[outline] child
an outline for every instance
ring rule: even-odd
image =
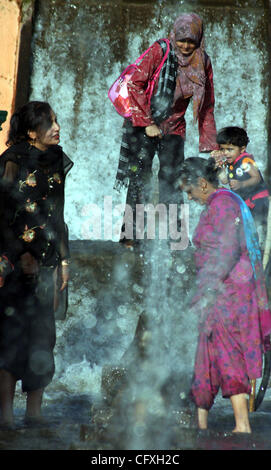
[[[266,232],[267,219],[269,203],[269,193],[262,176],[255,162],[253,155],[246,152],[246,148],[249,142],[249,139],[245,130],[238,127],[226,127],[218,132],[216,140],[220,147],[220,151],[215,151],[210,154],[217,160],[217,165],[221,167],[220,180],[222,184],[229,183],[230,188],[245,200],[246,204],[250,209],[254,218],[259,235],[261,245],[263,244]]]

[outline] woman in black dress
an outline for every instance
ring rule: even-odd
[[[3,425],[13,426],[13,403],[16,381],[22,380],[22,391],[27,393],[26,418],[27,423],[35,423],[41,419],[41,407],[44,388],[51,382],[54,373],[55,313],[59,293],[67,287],[69,277],[68,266],[69,262],[68,231],[64,219],[64,192],[65,178],[73,163],[64,153],[59,145],[59,126],[56,116],[48,103],[33,101],[25,105],[12,116],[7,144],[9,148],[0,156],[0,330],[0,401]],[[61,283],[56,288],[59,277]]]

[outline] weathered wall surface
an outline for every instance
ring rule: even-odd
[[[167,18],[173,10],[175,15],[182,11],[193,10],[202,15],[207,25],[211,23],[220,23],[222,19],[226,19],[229,42],[234,41],[233,29],[245,27],[238,23],[238,14],[246,13],[257,16],[259,20],[254,29],[254,40],[260,48],[268,50],[270,46],[270,0],[227,0],[196,0],[192,1],[160,0],[130,0],[98,1],[90,0],[83,2],[77,1],[50,0],[43,2],[36,0],[0,0],[0,33],[1,45],[0,70],[0,89],[1,109],[7,109],[10,113],[18,106],[25,102],[29,94],[30,62],[30,44],[32,37],[32,26],[31,22],[35,4],[43,16],[42,24],[47,31],[43,30],[34,46],[45,47],[45,36],[49,36],[50,42],[50,17],[57,17],[63,9],[69,11],[68,18],[69,28],[63,31],[59,24],[59,31],[55,33],[62,44],[58,46],[63,51],[65,41],[69,50],[69,62],[72,70],[75,66],[77,72],[75,84],[76,88],[73,104],[74,120],[80,111],[80,103],[83,91],[84,69],[88,61],[84,62],[80,59],[93,59],[91,51],[87,47],[86,37],[91,37],[102,34],[110,49],[111,58],[108,71],[114,69],[114,62],[127,63],[129,51],[129,38],[130,34],[141,35],[141,48],[149,46],[150,31],[166,30],[165,27],[173,21],[174,17]],[[81,52],[78,57],[78,51],[68,45],[70,36],[75,36],[77,32],[70,33],[70,26],[78,19],[78,9],[85,9],[83,16],[89,13],[88,24],[88,29],[85,33],[82,27],[82,38],[78,38],[77,42]],[[262,79],[267,84],[269,79],[270,61],[266,65]],[[1,149],[3,148],[4,134],[9,123],[5,123],[0,142]],[[246,43],[246,36],[245,31],[241,36]],[[97,46],[94,56],[98,56],[97,43],[93,43]],[[252,47],[247,42],[247,50]],[[227,45],[218,43],[219,47]],[[103,33],[100,26],[102,22]],[[211,55],[214,62],[215,57]]]
[[[242,77],[242,88],[246,89],[246,82],[260,81],[262,88],[262,96],[256,96],[267,108],[270,95],[268,84],[270,73],[270,60],[267,52],[270,48],[270,0],[218,0],[175,1],[153,0],[148,1],[140,0],[88,1],[38,0],[0,0],[0,38],[2,47],[0,61],[0,109],[6,109],[10,113],[28,99],[30,91],[31,67],[30,51],[32,36],[32,16],[35,5],[37,10],[35,36],[33,45],[34,57],[34,70],[41,66],[38,59],[35,63],[35,58],[43,52],[48,52],[48,61],[57,71],[65,59],[71,75],[75,74],[71,92],[71,101],[67,95],[66,111],[59,109],[64,127],[68,118],[80,140],[81,136],[79,126],[85,133],[84,122],[80,117],[86,98],[84,90],[89,83],[88,93],[90,102],[89,110],[93,118],[100,114],[101,103],[97,98],[97,82],[93,86],[92,80],[97,79],[94,72],[100,72],[103,83],[106,78],[99,59],[102,53],[107,74],[110,78],[139,53],[161,34],[167,34],[175,17],[180,13],[186,11],[196,11],[203,17],[206,27],[206,44],[214,65],[215,81],[217,85],[216,99],[217,103],[216,114],[219,118],[232,100],[236,101],[235,105],[231,102],[233,113],[240,108],[241,120],[244,126],[250,126],[252,133],[259,134],[257,126],[252,127],[248,109],[258,110],[251,103],[251,93],[247,94],[247,104],[240,107],[239,102],[244,99],[245,94],[234,93],[236,81]],[[219,84],[231,63],[227,64],[227,60],[231,61],[230,47],[235,55],[249,53],[253,47],[259,48],[259,60],[265,60],[265,65],[261,70],[254,68],[249,56],[246,69],[235,67],[235,75],[232,79],[232,93],[222,99]],[[51,80],[48,74],[48,67],[44,65],[41,90],[37,90],[37,82],[32,78],[32,96],[39,94],[45,99],[58,103],[51,88]],[[114,110],[107,104],[105,109],[116,124],[116,131],[112,137],[111,146],[115,155],[110,163],[112,170],[107,171],[110,185],[115,172],[118,148],[119,133],[117,129],[120,121],[114,115]],[[259,125],[266,128],[269,126],[269,115],[258,108],[262,118]],[[8,125],[7,121],[0,136],[0,152],[5,148],[4,144]],[[225,50],[225,64],[221,68],[221,49]],[[224,37],[219,36],[219,24],[227,31]],[[75,145],[63,141],[73,154]],[[67,89],[64,76],[62,82],[64,93]],[[104,168],[100,167],[98,173],[104,174]],[[262,167],[266,166],[267,160],[263,159]],[[93,164],[95,175],[98,166]],[[266,149],[270,154],[270,144]],[[191,139],[195,140],[194,131]],[[265,140],[270,139],[266,133]],[[81,30],[77,28],[81,22]],[[62,16],[66,21],[61,22]],[[254,121],[259,120],[256,115]]]
[[[5,143],[6,141],[10,118],[16,107],[26,101],[29,93],[30,54],[30,48],[32,36],[32,27],[31,22],[34,4],[34,0],[0,0],[0,43],[1,47],[0,62],[0,109],[8,112],[7,120],[2,127],[3,131],[0,134],[0,153],[6,148]]]
[[[205,27],[206,49],[212,60],[214,75],[216,102],[215,116],[218,128],[234,124],[247,128],[251,141],[248,150],[255,155],[262,171],[266,173],[268,149],[268,91],[269,87],[268,52],[268,2],[264,0],[198,1],[161,0],[143,1],[116,0],[112,1],[76,0],[72,1],[50,0],[45,3],[37,0],[33,44],[33,72],[31,78],[31,98],[48,100],[57,113],[61,128],[61,142],[66,152],[76,163],[68,178],[67,187],[66,220],[70,227],[70,239],[110,239],[110,235],[93,233],[96,219],[93,206],[103,213],[105,196],[112,197],[113,208],[125,201],[125,194],[118,194],[113,188],[118,161],[122,122],[121,117],[117,115],[107,97],[108,89],[123,68],[134,60],[147,47],[159,37],[167,36],[174,20],[181,13],[193,10],[203,17]],[[198,131],[193,125],[189,108],[187,115],[187,137],[185,149],[185,156],[198,154]],[[112,222],[117,231],[112,234],[112,239],[119,238],[116,234],[122,220],[116,216]]]
[[[0,0],[0,42],[1,46],[0,63],[0,109],[8,111],[8,117],[14,108],[16,88],[19,41],[20,34],[21,12],[20,3],[15,0],[11,1],[4,0]],[[4,129],[0,135],[0,152],[4,149],[3,143],[5,142],[8,128],[8,119],[2,127]]]

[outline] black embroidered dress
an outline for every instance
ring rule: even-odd
[[[55,343],[55,320],[54,316],[55,294],[55,279],[56,269],[61,260],[69,257],[68,232],[64,219],[64,193],[65,177],[73,164],[59,146],[51,146],[47,151],[43,152],[25,142],[11,146],[0,158],[0,253],[8,258],[14,266],[14,271],[6,277],[4,286],[0,290],[0,369],[6,369],[15,376],[17,380],[22,380],[23,391],[35,390],[46,386],[52,379],[54,372],[53,350]],[[27,251],[38,261],[39,271],[37,275],[27,275],[22,270],[20,258]]]

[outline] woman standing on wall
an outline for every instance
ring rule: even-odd
[[[26,422],[32,424],[41,420],[41,407],[44,388],[50,383],[54,373],[54,362],[53,351],[55,343],[55,324],[54,311],[56,304],[56,271],[60,265],[62,281],[60,289],[63,292],[67,285],[69,276],[68,269],[69,250],[68,245],[68,232],[63,218],[65,177],[73,164],[58,145],[60,128],[56,116],[48,103],[32,101],[25,105],[11,117],[8,144],[9,148],[2,154],[0,161],[0,239],[1,258],[0,267],[1,279],[0,302],[0,403],[2,414],[2,423],[7,426],[13,426],[13,404],[16,382],[22,380],[22,391],[27,393]]]
[[[121,239],[127,243],[136,238],[135,225],[135,210],[136,204],[148,204],[149,182],[153,158],[157,150],[160,162],[159,179],[159,197],[160,203],[169,204],[180,204],[182,199],[175,186],[180,166],[184,159],[185,119],[185,113],[192,98],[194,122],[198,121],[199,133],[199,146],[200,152],[209,152],[218,148],[216,141],[216,128],[214,118],[214,98],[213,75],[211,61],[204,49],[204,37],[202,19],[197,15],[193,13],[180,15],[175,22],[170,35],[170,52],[160,73],[159,79],[154,88],[153,96],[150,107],[145,92],[149,81],[161,62],[164,53],[163,48],[166,42],[160,41],[155,42],[143,59],[128,85],[129,98],[132,112],[132,119],[124,121],[120,158],[115,187],[128,186],[128,190],[126,203],[133,208],[133,231],[127,217],[122,230]]]

